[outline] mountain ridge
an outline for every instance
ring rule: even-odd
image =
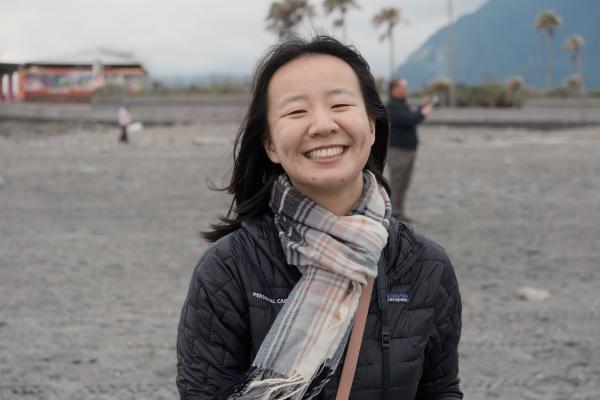
[[[476,11],[458,18],[454,27],[455,59],[455,79],[457,83],[478,84],[493,82],[504,82],[509,76],[518,75],[523,76],[526,86],[540,89],[544,87],[546,68],[546,47],[543,33],[535,30],[535,23],[540,11],[555,10],[562,20],[562,25],[556,31],[553,49],[553,87],[561,86],[567,77],[576,73],[576,67],[569,59],[569,54],[561,49],[565,39],[574,34],[581,34],[585,41],[582,51],[583,71],[586,89],[600,89],[600,22],[600,0],[527,0],[489,0]],[[447,75],[447,26],[437,31],[396,70],[397,75],[406,77],[413,88],[418,88],[433,80]]]

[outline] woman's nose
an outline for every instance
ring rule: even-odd
[[[309,129],[309,133],[311,136],[318,135],[329,135],[338,131],[339,127],[334,118],[333,114],[327,109],[317,109],[313,111],[311,118],[311,125]]]

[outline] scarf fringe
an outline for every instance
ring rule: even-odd
[[[254,366],[245,374],[236,380],[238,382],[224,392],[218,393],[216,399],[223,400],[287,399],[297,395],[297,399],[309,400],[318,395],[334,373],[334,369],[327,365],[322,364],[309,383],[304,384],[299,381],[290,385],[289,387],[281,386],[295,381],[283,377],[279,377],[267,378],[277,374],[268,371],[262,370]],[[282,393],[270,393],[268,387],[258,387],[274,383],[278,386],[273,390],[292,389],[290,393],[286,394]],[[253,382],[257,385],[252,385],[253,381],[262,377],[267,377],[264,381]],[[254,386],[254,393],[251,391],[250,386]],[[294,389],[293,385],[300,385]],[[272,396],[277,395],[277,397]]]
[[[335,370],[328,366],[323,364],[318,370],[312,378],[308,387],[302,398],[304,400],[309,400],[317,396],[332,377]]]
[[[301,399],[303,394],[309,388],[309,383],[302,376],[298,375],[291,377],[286,377],[269,370],[260,369],[255,366],[245,375],[243,382],[237,385],[228,399],[233,400],[248,400],[297,399]]]

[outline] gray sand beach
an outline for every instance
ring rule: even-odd
[[[117,128],[93,123],[0,121],[0,367],[0,399],[70,399],[74,400],[143,399],[175,399],[175,342],[179,313],[194,266],[207,245],[198,235],[226,209],[226,195],[207,189],[207,181],[225,176],[230,164],[232,141],[237,125],[226,121],[153,127],[131,134],[131,145],[119,145]],[[600,400],[600,127],[586,127],[547,131],[506,128],[423,126],[414,182],[408,196],[408,210],[417,230],[441,243],[453,260],[463,296],[463,334],[460,347],[462,388],[467,399],[539,399]],[[516,292],[524,286],[542,290],[550,297],[536,301]]]

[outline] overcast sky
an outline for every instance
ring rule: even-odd
[[[276,41],[276,34],[265,31],[265,18],[272,0],[178,0],[162,1],[136,0],[106,0],[98,1],[78,0],[32,0],[3,2],[0,14],[0,60],[17,62],[54,57],[87,48],[100,46],[132,52],[144,63],[151,73],[161,75],[199,73],[250,74],[257,60],[267,47]],[[372,16],[382,7],[392,5],[401,9],[403,15],[410,23],[396,27],[396,57],[398,64],[421,45],[429,36],[447,23],[447,0],[359,0],[362,9],[349,11],[347,15],[348,38],[366,58],[377,76],[388,75],[387,43],[378,42],[379,32],[371,24]],[[487,0],[454,0],[455,18],[474,11]],[[319,15],[312,24],[322,31],[331,31],[332,18],[323,17],[322,1],[312,0]],[[304,33],[312,32],[311,26],[305,23],[300,30]]]

